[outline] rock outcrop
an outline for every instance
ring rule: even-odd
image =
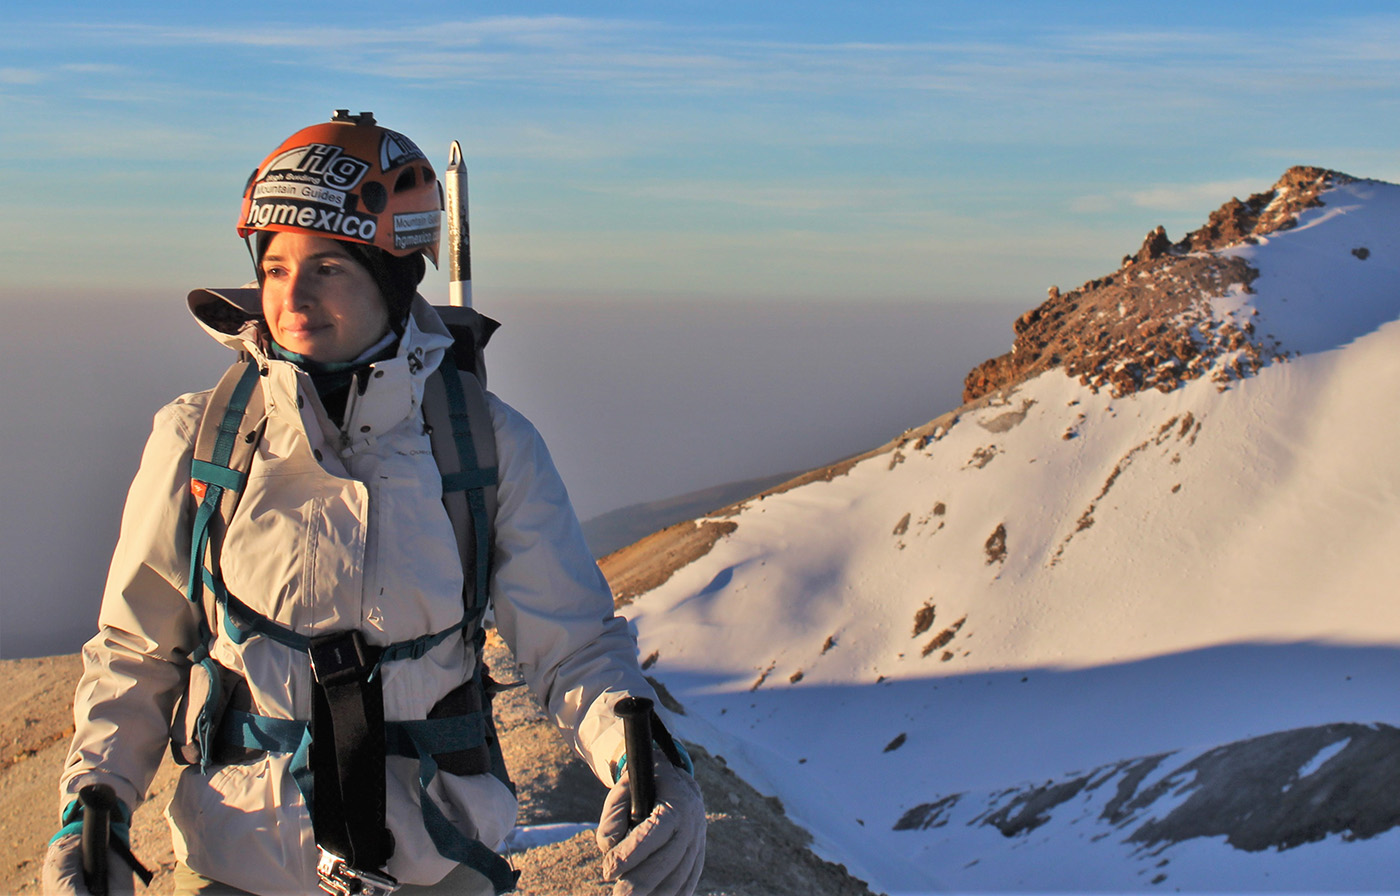
[[[1272,189],[1243,201],[1233,198],[1210,216],[1206,225],[1173,244],[1161,226],[1148,233],[1138,253],[1126,256],[1119,270],[1064,293],[1052,286],[1045,302],[1016,320],[1013,349],[974,368],[965,379],[963,399],[967,403],[1058,367],[1090,387],[1124,396],[1150,387],[1169,392],[1185,381],[1209,375],[1223,383],[1248,375],[1281,353],[1281,347],[1255,334],[1252,322],[1223,319],[1213,314],[1208,300],[1239,290],[1247,292],[1257,273],[1240,258],[1219,254],[1219,250],[1295,226],[1299,212],[1323,204],[1320,195],[1327,188],[1354,180],[1345,174],[1315,167],[1299,166],[1289,169]]]

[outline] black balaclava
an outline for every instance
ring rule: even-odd
[[[399,336],[403,335],[412,300],[425,273],[426,267],[423,255],[418,253],[403,257],[392,255],[376,247],[357,243],[344,242],[340,244],[371,273],[385,301],[391,327]]]

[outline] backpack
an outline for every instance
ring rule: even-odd
[[[467,307],[435,307],[455,341],[425,385],[422,410],[433,453],[443,480],[443,500],[455,534],[464,572],[463,617],[455,626],[375,650],[374,668],[389,660],[416,659],[447,638],[460,635],[474,643],[476,662],[471,679],[447,696],[424,720],[384,723],[386,754],[415,757],[420,761],[419,794],[425,826],[439,854],[471,866],[489,878],[499,893],[512,889],[518,876],[500,855],[456,830],[429,795],[428,786],[439,769],[458,774],[492,773],[515,792],[506,770],[490,708],[494,686],[482,658],[485,634],[482,624],[488,605],[498,475],[495,439],[485,392],[484,347],[499,324]],[[317,652],[326,646],[261,616],[225,589],[220,570],[221,541],[232,519],[266,423],[258,362],[245,351],[228,369],[213,392],[198,428],[191,467],[191,491],[198,503],[192,527],[187,599],[201,605],[201,644],[192,655],[191,683],[173,719],[171,751],[176,762],[207,767],[262,751],[293,753],[291,771],[316,824],[318,844],[322,841],[309,764],[311,722],[257,716],[242,676],[218,666],[209,655],[216,627],[236,644],[259,635],[308,653],[315,669]],[[234,334],[250,323],[246,297],[198,290],[190,294],[190,307],[215,328]],[[354,637],[353,651],[366,650],[356,631]],[[362,867],[372,870],[380,865],[377,855]],[[343,638],[333,648],[345,650]]]

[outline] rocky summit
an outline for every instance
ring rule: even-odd
[[[965,378],[963,400],[968,403],[1057,367],[1093,390],[1106,389],[1118,397],[1153,388],[1167,393],[1186,381],[1209,375],[1222,385],[1257,372],[1262,365],[1286,357],[1287,348],[1259,333],[1252,314],[1239,319],[1216,312],[1209,301],[1234,291],[1248,293],[1258,273],[1246,260],[1228,252],[1231,247],[1256,244],[1262,236],[1295,227],[1299,212],[1322,205],[1321,192],[1356,180],[1346,174],[1318,167],[1290,167],[1272,189],[1242,201],[1234,197],[1210,215],[1206,224],[1173,244],[1161,226],[1149,232],[1137,253],[1124,256],[1120,269],[1064,293],[1053,285],[1045,302],[1021,316],[1014,324],[1015,340],[1011,351],[975,367]]]

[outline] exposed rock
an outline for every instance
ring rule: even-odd
[[[930,629],[936,617],[936,606],[931,602],[924,605],[915,615],[914,620],[912,637],[917,637],[921,634]]]
[[[975,367],[965,379],[963,398],[966,403],[1009,388],[1056,366],[1095,389],[1108,388],[1116,395],[1126,395],[1148,387],[1169,390],[1182,382],[1207,374],[1210,360],[1229,348],[1230,334],[1212,328],[1208,310],[1200,304],[1201,295],[1220,295],[1232,287],[1246,288],[1258,274],[1238,258],[1201,255],[1185,257],[1169,256],[1141,263],[1134,278],[1104,278],[1047,302],[1018,319],[1014,350]]]
[[[1152,261],[1166,256],[1172,249],[1172,245],[1163,226],[1159,226],[1147,235],[1141,248],[1133,260],[1138,263]]]
[[[1368,725],[1342,723],[1270,734],[1222,746],[1192,760],[1128,802],[1125,809],[1139,811],[1168,795],[1182,801],[1165,814],[1158,811],[1133,832],[1128,841],[1151,846],[1175,843],[1194,838],[1223,837],[1228,844],[1243,851],[1284,850],[1339,834],[1348,839],[1370,839],[1400,824],[1400,807],[1383,795],[1391,794],[1400,771],[1400,730],[1382,724]]]
[[[1294,226],[1299,212],[1321,204],[1320,194],[1329,187],[1354,180],[1347,175],[1325,169],[1299,166],[1288,170],[1273,189],[1241,201],[1235,197],[1212,213],[1206,225],[1173,245],[1162,226],[1150,232],[1136,255],[1126,257],[1123,268],[1065,293],[1052,286],[1044,303],[1020,316],[1013,326],[1016,338],[1010,352],[979,364],[964,378],[964,403],[1006,390],[1051,368],[1061,368],[1085,385],[1120,396],[1151,388],[1169,392],[1187,381],[1209,375],[1222,384],[1256,372],[1270,358],[1279,356],[1281,347],[1252,333],[1252,326],[1213,321],[1206,299],[1224,295],[1233,288],[1246,290],[1259,273],[1237,258],[1213,254],[1219,249]]]
[[[926,657],[934,652],[947,646],[967,622],[967,617],[963,616],[957,622],[945,629],[921,649],[921,657]],[[945,656],[945,661],[949,658]]]
[[[997,526],[993,533],[989,536],[984,545],[987,565],[1003,561],[1007,553],[1007,531],[1004,523]],[[943,646],[939,644],[934,646]]]
[[[1056,780],[998,791],[968,824],[994,827],[1005,837],[1021,837],[1052,820],[1057,812],[1101,827],[1093,838],[1117,837],[1140,848],[1151,861],[1176,844],[1198,839],[1220,840],[1241,851],[1283,851],[1331,837],[1353,840],[1373,838],[1400,825],[1400,810],[1391,796],[1400,780],[1400,730],[1384,724],[1338,723],[1276,732],[1221,745],[1173,768],[1174,754],[1166,753],[1120,761]],[[943,795],[908,809],[892,828],[896,831],[930,830],[959,820],[957,811],[978,810],[970,793]]]
[[[1311,166],[1296,166],[1287,170],[1271,191],[1252,195],[1245,201],[1233,198],[1211,214],[1206,225],[1188,235],[1175,247],[1179,250],[1200,252],[1220,249],[1247,239],[1290,228],[1295,225],[1297,216],[1303,210],[1321,205],[1319,194],[1327,188],[1353,181],[1352,177],[1338,172]]]
[[[1247,204],[1234,197],[1216,211],[1211,214],[1206,225],[1185,238],[1185,247],[1193,251],[1206,251],[1239,242],[1252,231],[1262,207],[1271,198],[1271,194],[1254,194]]]

